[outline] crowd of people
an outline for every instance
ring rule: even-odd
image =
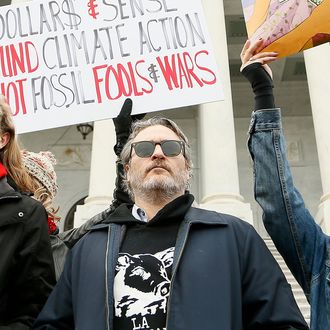
[[[2,95],[0,105],[0,330],[49,329],[182,330],[309,329],[296,303],[291,288],[276,261],[253,227],[244,221],[235,217],[201,209],[193,205],[194,196],[188,191],[193,168],[189,142],[183,131],[171,119],[155,117],[143,120],[144,115],[132,116],[132,100],[126,99],[118,117],[114,119],[117,140],[114,151],[121,161],[116,162],[117,177],[113,203],[108,208],[78,228],[63,232],[58,231],[58,208],[52,204],[58,190],[54,167],[56,160],[50,151],[36,153],[21,149],[18,144],[10,108]],[[262,208],[265,227],[303,290],[311,306],[310,328],[314,330],[330,330],[330,239],[316,223],[304,205],[302,197],[294,186],[286,154],[280,109],[275,106],[272,73],[268,63],[277,59],[275,52],[260,52],[264,45],[263,39],[253,43],[246,41],[241,54],[241,72],[251,84],[255,99],[255,105],[249,129],[248,147],[254,164],[255,198]]]

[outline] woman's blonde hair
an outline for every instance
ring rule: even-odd
[[[16,135],[15,128],[12,117],[12,113],[10,107],[6,101],[5,97],[2,95],[0,95],[0,135],[8,133],[10,137],[8,142],[0,151],[0,159],[7,171],[9,175],[14,181],[20,191],[28,192],[32,192],[36,189],[36,185],[32,178],[28,174],[23,164],[22,159],[21,150],[18,143]]]
[[[18,143],[14,124],[13,122],[11,109],[4,96],[0,94],[0,136],[8,132],[10,137],[8,142],[0,151],[0,160],[15,183],[20,191],[33,193],[33,198],[41,202],[45,208],[49,216],[54,220],[60,220],[56,215],[58,208],[53,207],[52,202],[53,197],[42,183],[30,174],[24,164],[23,159],[22,151]]]
[[[49,191],[40,183],[36,180],[35,179],[35,183],[39,186],[34,190],[33,194],[33,198],[34,198],[42,203],[47,212],[48,216],[52,218],[52,220],[56,221],[56,222],[60,220],[60,219],[61,218],[56,215],[59,210],[59,207],[55,208],[53,204],[53,198]]]

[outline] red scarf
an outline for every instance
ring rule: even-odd
[[[7,174],[7,172],[4,166],[0,163],[0,178],[5,177]]]
[[[49,234],[53,234],[56,231],[57,227],[53,217],[49,215],[48,216],[48,232]]]

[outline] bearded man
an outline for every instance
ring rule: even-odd
[[[134,123],[131,135],[121,154],[121,159],[125,169],[125,186],[135,204],[122,204],[101,224],[96,226],[76,244],[69,254],[62,276],[35,324],[34,329],[70,329],[89,330],[93,329],[130,330],[179,330],[308,329],[294,299],[290,287],[276,262],[262,240],[251,225],[235,217],[192,207],[194,197],[187,192],[192,170],[190,148],[186,136],[173,121],[163,118],[152,118]]]

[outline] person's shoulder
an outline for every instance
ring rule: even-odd
[[[226,219],[228,223],[228,226],[232,228],[232,229],[238,236],[248,238],[246,237],[255,236],[257,233],[253,225],[246,220],[229,214],[219,213],[218,214],[222,217]]]
[[[191,218],[198,221],[198,219],[202,219],[203,222],[216,223],[222,224],[238,228],[246,229],[252,227],[253,229],[253,226],[246,221],[242,219],[232,215],[211,210],[204,209],[200,208],[192,207],[187,214],[189,218]]]
[[[88,224],[85,229],[87,229],[85,233],[74,246],[75,250],[95,245],[95,242],[103,242],[107,239],[109,231],[113,226],[119,227],[124,224],[127,217],[131,215],[130,204],[123,204],[114,210],[114,211],[110,208],[107,209],[88,220]]]
[[[225,228],[229,231],[232,232],[238,241],[244,241],[252,239],[258,235],[253,225],[242,219],[232,215],[204,209],[196,208],[191,208],[189,215],[193,223],[196,222],[212,225],[215,225],[214,228]]]
[[[118,228],[127,223],[127,218],[133,218],[131,209],[133,205],[124,203],[118,207],[114,210],[109,208],[90,219],[90,226],[85,236],[81,238],[79,242],[82,246],[82,244],[88,245],[96,240],[102,240],[108,237],[109,231]]]
[[[26,214],[26,217],[29,218],[34,217],[32,218],[40,219],[43,221],[48,218],[47,217],[47,213],[42,203],[36,200],[30,196],[26,194],[22,193],[19,206],[22,210],[23,215]]]
[[[33,198],[32,195],[25,193],[20,193],[21,195],[21,201],[24,206],[28,206],[30,208],[32,207],[38,209],[44,209],[44,208],[41,202]]]
[[[91,227],[87,233],[82,237],[79,240],[74,246],[74,247],[84,245],[88,245],[93,244],[97,241],[104,239],[107,239],[108,235],[108,231],[110,226],[110,224],[106,224],[100,223]]]
[[[92,249],[96,254],[101,253],[105,250],[108,243],[108,232],[109,224],[100,224],[93,227],[72,246],[70,250],[73,260],[79,260],[80,258],[84,258],[84,256],[89,255]]]

